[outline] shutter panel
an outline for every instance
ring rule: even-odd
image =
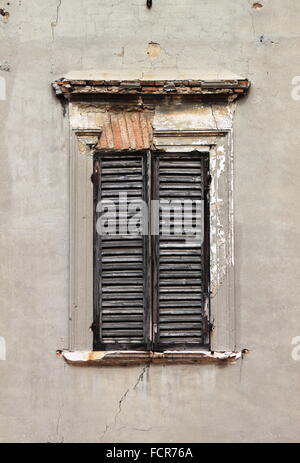
[[[157,270],[154,274],[154,285],[155,299],[154,316],[156,324],[154,331],[155,347],[160,349],[169,347],[190,348],[202,346],[207,343],[207,325],[204,311],[205,297],[207,293],[208,279],[208,262],[207,229],[204,233],[205,238],[203,243],[199,240],[190,239],[186,242],[187,235],[174,234],[175,227],[178,223],[178,217],[170,216],[170,230],[167,235],[163,231],[163,227],[168,221],[163,215],[160,207],[159,220],[159,235],[155,238],[156,244],[155,258]],[[208,156],[204,153],[174,155],[163,153],[157,155],[155,161],[156,191],[154,195],[160,200],[201,200],[205,200],[206,167],[208,163]],[[208,206],[205,202],[201,214],[205,216]],[[195,220],[192,218],[192,225],[196,226]]]
[[[103,350],[108,349],[134,349],[145,348],[147,342],[146,335],[146,296],[147,292],[145,283],[146,279],[147,236],[142,234],[127,234],[117,226],[114,234],[104,234],[100,235],[97,231],[97,222],[107,209],[99,213],[100,208],[95,210],[94,259],[94,311],[94,348]],[[124,208],[133,200],[140,202],[142,200],[146,201],[146,159],[144,153],[126,154],[98,154],[95,161],[94,184],[94,202],[96,208],[100,200],[106,200],[113,201],[116,205],[117,219],[125,216]],[[119,193],[128,195],[119,202]],[[128,213],[129,220],[133,213]]]

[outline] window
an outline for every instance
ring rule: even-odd
[[[63,357],[70,363],[83,364],[136,364],[146,362],[191,362],[233,359],[240,355],[236,327],[239,316],[236,310],[235,290],[234,235],[234,207],[233,198],[234,170],[233,123],[237,100],[247,93],[250,86],[248,80],[226,76],[219,80],[155,80],[137,79],[133,81],[99,80],[101,73],[97,73],[97,80],[72,80],[69,76],[53,83],[56,94],[67,102],[70,127],[70,254],[69,277],[69,343]],[[119,235],[117,223],[116,231],[110,235],[98,233],[99,219],[109,217],[108,210],[100,211],[103,199],[112,200],[112,211],[118,212],[117,200],[122,192],[127,194],[126,204],[132,200],[143,201],[143,232],[132,236]],[[183,222],[174,212],[169,234],[158,234],[161,226],[170,220],[157,210],[157,202],[168,210],[168,199],[181,201],[187,198],[199,199],[203,208],[200,214],[203,224],[199,228],[201,246],[197,246],[194,237],[170,232]],[[191,221],[197,222],[197,214]]]
[[[93,324],[94,350],[142,350],[189,349],[202,348],[209,345],[209,178],[209,152],[198,152],[168,153],[154,151],[128,152],[99,152],[94,154],[93,192],[94,200],[94,320]]]

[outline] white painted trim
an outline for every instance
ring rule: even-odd
[[[91,349],[93,341],[92,331],[89,329],[93,321],[93,188],[91,180],[91,175],[93,171],[93,149],[99,138],[102,130],[77,129],[71,130],[70,139],[70,261],[69,304],[69,349]]]

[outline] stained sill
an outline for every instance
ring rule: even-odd
[[[232,363],[241,358],[243,352],[228,352],[200,350],[181,351],[167,350],[162,352],[140,351],[63,351],[58,354],[63,357],[68,364],[75,365],[96,365],[100,366],[111,365],[134,365],[151,363],[156,364],[188,364],[211,363]]]

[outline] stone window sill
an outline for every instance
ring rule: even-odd
[[[68,364],[75,365],[96,365],[100,366],[113,365],[135,365],[148,363],[161,364],[188,364],[211,363],[221,364],[228,363],[233,363],[242,357],[242,352],[214,352],[203,350],[178,351],[172,350],[167,350],[163,352],[139,351],[62,351],[58,351],[57,354],[63,357]]]

